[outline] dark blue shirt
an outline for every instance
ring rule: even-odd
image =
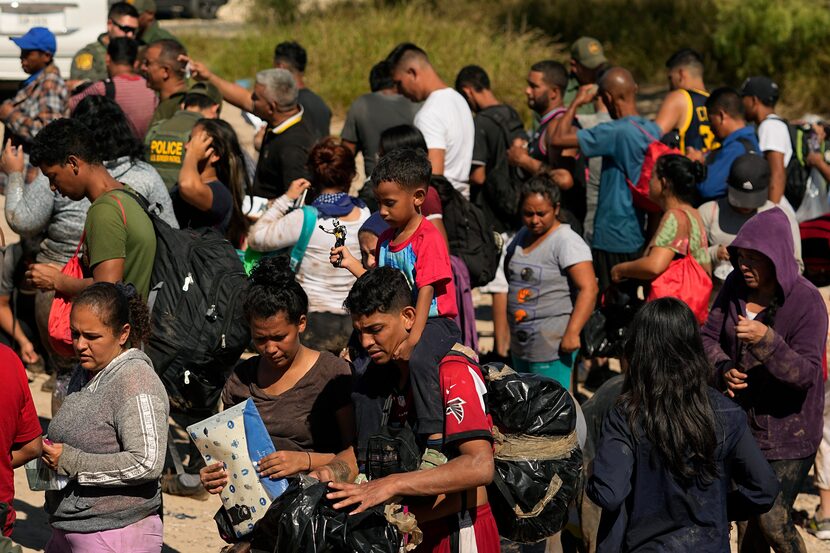
[[[709,153],[706,161],[707,169],[707,178],[702,182],[698,184],[698,190],[704,201],[725,196],[727,192],[727,181],[733,162],[739,157],[749,152],[760,154],[760,148],[754,128],[747,126],[732,132],[723,141],[721,147]]]
[[[676,481],[646,437],[636,439],[632,433],[622,406],[615,407],[606,418],[594,461],[593,472],[587,486],[587,494],[603,511],[599,528],[597,553],[642,552],[651,551],[670,552],[729,553],[729,520],[742,520],[751,515],[769,511],[779,491],[778,479],[748,430],[746,415],[742,408],[711,388],[708,395],[714,412],[717,443],[715,456],[720,477],[704,488],[695,485],[685,488]]]

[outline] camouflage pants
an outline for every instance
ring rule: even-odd
[[[771,546],[776,553],[807,553],[807,549],[792,520],[791,509],[814,461],[815,454],[803,459],[769,461],[781,485],[781,491],[770,511],[747,521],[738,523],[738,541],[740,553],[767,553]]]

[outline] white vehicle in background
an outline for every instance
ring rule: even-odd
[[[27,78],[20,65],[20,50],[9,38],[23,35],[32,27],[46,27],[55,34],[57,43],[55,61],[65,79],[69,77],[70,66],[75,53],[87,44],[95,41],[100,34],[106,31],[106,22],[109,0],[0,0],[0,89],[7,93],[16,89],[19,82]]]

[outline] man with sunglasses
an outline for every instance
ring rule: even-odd
[[[127,2],[118,2],[112,5],[108,13],[107,26],[107,32],[100,35],[96,41],[87,45],[79,51],[74,56],[70,71],[70,78],[67,84],[71,91],[85,83],[96,82],[108,78],[106,62],[107,46],[112,38],[125,37],[136,39],[139,26],[139,14],[135,7]]]
[[[5,140],[11,140],[15,146],[22,146],[27,153],[33,137],[44,127],[52,121],[66,116],[68,93],[67,88],[58,68],[53,62],[53,57],[56,50],[56,39],[54,34],[45,27],[33,27],[22,37],[9,37],[21,50],[20,59],[22,69],[30,76],[21,85],[14,97],[0,104],[0,120],[5,126]]]

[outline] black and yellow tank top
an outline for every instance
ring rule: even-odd
[[[716,138],[709,124],[708,115],[705,104],[709,96],[708,92],[692,89],[684,89],[688,102],[685,120],[678,130],[680,139],[679,149],[685,153],[688,146],[706,152],[718,147]]]

